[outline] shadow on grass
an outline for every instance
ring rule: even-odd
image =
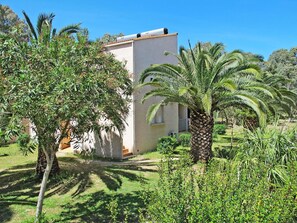
[[[61,174],[52,178],[48,181],[46,198],[47,198],[56,194],[61,195],[71,192],[72,197],[76,197],[93,185],[94,175],[98,177],[110,191],[116,191],[121,188],[124,180],[139,182],[145,184],[147,183],[147,179],[141,175],[141,172],[152,171],[156,171],[146,167],[154,164],[146,163],[144,168],[143,164],[133,164],[118,166],[101,166],[100,164],[84,161],[69,157],[60,157],[59,161],[61,168]],[[6,222],[12,219],[13,213],[9,205],[22,205],[35,206],[37,198],[39,192],[40,182],[34,175],[35,163],[31,163],[23,165],[18,165],[6,170],[0,172],[0,222]],[[106,210],[106,204],[112,200],[113,198],[103,192],[91,194],[91,201],[86,201],[85,205],[91,206],[87,202],[95,202],[102,201],[104,205],[97,205],[99,212],[94,215],[94,219],[100,219]],[[126,206],[129,210],[133,209],[134,203],[138,208],[138,203],[141,203],[138,195],[132,194],[119,194],[115,196],[119,199],[122,206],[120,208],[121,213]],[[79,213],[78,209],[82,208],[80,203],[78,203],[74,206],[68,205],[65,213],[69,214],[68,219],[74,211],[75,216],[87,214],[84,218],[88,218],[88,213]],[[86,212],[87,212],[87,209],[82,209]]]
[[[69,157],[60,157],[59,159],[62,166],[62,174],[57,177],[57,184],[47,196],[51,196],[54,194],[63,194],[67,193],[73,189],[71,188],[76,188],[75,192],[72,193],[73,198],[74,197],[85,191],[89,187],[93,186],[92,175],[97,176],[105,185],[108,189],[112,191],[116,191],[121,188],[123,182],[123,178],[125,178],[129,181],[139,182],[145,184],[147,183],[147,179],[141,176],[141,172],[156,172],[157,170],[148,169],[143,167],[143,164],[139,164],[131,165],[133,164],[117,166],[119,165],[103,166],[95,162],[89,161],[82,161],[75,158]],[[145,166],[156,165],[147,163],[146,162]],[[61,185],[59,177],[62,178],[63,182]]]
[[[9,169],[0,172],[0,222],[6,222],[12,219],[13,213],[9,205],[22,205],[35,206],[36,202],[30,198],[38,195],[38,182],[34,176],[34,171],[35,163],[30,163],[32,164],[19,165]]]
[[[103,222],[101,223],[114,222],[111,218],[112,214],[108,208],[111,202],[115,202],[117,206],[116,210],[116,214],[113,215],[116,217],[116,222],[139,222],[139,212],[140,208],[144,208],[144,204],[145,205],[140,192],[129,193],[125,194],[109,194],[103,191],[99,191],[92,194],[87,195],[79,197],[80,202],[72,204],[67,204],[63,206],[63,210],[57,222],[87,222],[92,223]]]

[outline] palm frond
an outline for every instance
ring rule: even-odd
[[[49,27],[50,27],[50,25],[54,17],[54,14],[48,14],[43,13],[39,14],[37,22],[36,30],[37,30],[38,35],[39,37],[42,33],[43,26],[45,25]],[[47,24],[46,22],[47,20]]]
[[[147,122],[150,123],[152,121],[156,114],[162,104],[162,102],[156,104],[152,104],[149,108],[147,112],[146,119]]]
[[[202,101],[203,110],[209,115],[211,115],[212,105],[212,97],[211,92],[209,89],[204,96],[202,98],[201,103]]]
[[[26,11],[22,11],[23,14],[25,18],[26,22],[28,25],[30,29],[30,32],[33,36],[36,41],[38,40],[38,36],[37,36],[34,26],[33,26],[29,17],[25,12]]]
[[[69,25],[64,27],[60,30],[59,31],[57,35],[57,36],[61,36],[62,35],[67,34],[67,35],[79,32],[81,30],[81,26],[80,28],[81,23],[77,23],[79,24],[75,24]]]
[[[252,109],[257,115],[259,120],[260,126],[265,126],[266,124],[267,115],[261,110],[261,104],[260,104],[258,99],[250,95],[241,93],[239,93],[234,96],[236,97],[240,99],[241,99],[242,103],[243,103]]]

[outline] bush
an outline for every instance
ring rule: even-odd
[[[19,135],[17,141],[18,146],[19,144],[20,149],[24,155],[28,155],[28,152],[33,153],[36,148],[37,148],[37,144],[31,140],[30,136],[28,134],[24,133],[24,134]]]
[[[248,168],[253,171],[258,168],[265,169],[266,171],[266,176],[269,181],[273,183],[283,183],[288,180],[289,177],[288,166],[297,161],[296,130],[285,131],[273,130],[269,129],[267,130],[257,129],[254,131],[249,131],[247,130],[243,141],[239,145],[237,153],[235,157],[235,161],[239,164],[240,167]]]
[[[227,128],[225,124],[215,124],[214,127],[214,131],[213,129],[214,135],[219,134],[217,135],[222,135],[226,134],[226,128]]]
[[[177,138],[169,136],[164,136],[166,137],[161,137],[158,141],[157,147],[157,151],[158,151],[163,154],[168,154],[173,153],[174,149],[178,146],[178,143]]]
[[[21,147],[26,147],[30,141],[30,136],[28,134],[24,133],[24,134],[19,135],[17,141],[18,145]]]
[[[189,133],[183,133],[179,135],[178,140],[180,145],[184,147],[190,147],[191,134]]]
[[[194,177],[193,172],[190,165],[191,161],[190,159],[183,159],[177,160],[167,159],[161,161],[159,172],[160,180],[159,178],[158,186],[151,191],[150,192],[146,191],[145,195],[145,199],[147,203],[146,213],[143,222],[160,222],[164,223],[181,222],[187,222],[188,213],[189,209],[189,205],[193,200],[195,195],[194,184]]]
[[[271,188],[271,184],[267,179],[265,173],[268,167],[260,168],[251,173],[248,168],[242,168],[239,172],[235,161],[224,161],[214,160],[209,164],[205,173],[201,174],[201,167],[192,168],[190,158],[184,158],[179,160],[167,159],[161,163],[159,174],[160,178],[157,186],[147,193],[147,205],[144,222],[173,222],[180,223],[187,222],[191,223],[224,222],[297,222],[296,202],[295,198],[297,191],[296,168],[296,164],[290,167],[290,181],[282,185]]]

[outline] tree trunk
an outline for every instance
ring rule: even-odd
[[[191,111],[190,116],[191,120],[190,127],[190,131],[192,136],[191,139],[191,154],[194,162],[196,163],[198,160],[204,163],[208,163],[208,162],[212,157],[212,137],[214,122],[213,116],[212,115],[208,115],[205,113],[200,113],[195,111]]]
[[[36,174],[38,177],[38,178],[42,179],[46,168],[47,166],[47,160],[45,154],[40,146],[38,146],[38,157],[36,167]],[[57,159],[56,154],[54,154],[53,163],[51,168],[50,175],[51,176],[58,174],[60,171],[60,169],[59,164]]]
[[[55,154],[52,150],[51,154],[44,153],[44,154],[46,158],[46,164],[47,162],[46,168],[43,175],[42,182],[40,188],[37,205],[36,211],[36,215],[35,222],[36,223],[37,221],[38,223],[42,213],[43,202],[46,189],[47,181],[50,174],[51,170],[55,155]]]
[[[260,126],[259,123],[259,122],[257,117],[245,117],[244,120],[243,127],[251,131],[253,131]]]
[[[234,117],[231,118],[232,122],[231,133],[231,145],[230,143],[231,147],[231,151],[233,148],[233,144],[234,130],[234,124],[235,122]]]

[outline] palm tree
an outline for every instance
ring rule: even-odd
[[[266,119],[266,114],[270,109],[268,104],[258,96],[265,95],[271,98],[277,98],[278,96],[274,89],[261,81],[261,77],[260,68],[256,65],[248,62],[248,61],[241,52],[237,51],[226,53],[224,49],[224,45],[220,43],[213,44],[204,44],[198,43],[196,47],[188,50],[183,47],[179,48],[179,55],[175,55],[179,61],[178,65],[167,64],[153,65],[142,72],[140,79],[140,86],[149,86],[153,87],[143,97],[143,101],[154,96],[161,96],[162,100],[158,103],[151,106],[148,111],[147,116],[148,121],[152,119],[161,105],[171,102],[176,102],[188,107],[190,111],[191,152],[194,162],[201,161],[206,163],[212,158],[212,134],[214,123],[214,119],[213,115],[215,111],[222,110],[231,106],[241,107],[246,106],[250,107],[257,115],[261,125],[265,125]],[[146,78],[150,78],[150,81],[146,82]]]
[[[69,25],[65,27],[58,31],[52,27],[52,23],[55,16],[53,13],[47,14],[42,13],[38,17],[37,24],[35,29],[28,15],[23,10],[23,14],[30,31],[30,42],[37,42],[36,46],[38,47],[38,44],[46,44],[54,38],[64,35],[70,36],[71,35],[77,33],[81,31],[80,24]],[[38,156],[36,168],[36,175],[40,178],[42,178],[47,163],[45,155],[41,147],[38,147]],[[58,173],[60,169],[56,155],[55,155],[51,171],[51,175],[54,175]]]
[[[81,31],[80,23],[76,24],[69,25],[64,27],[60,30],[57,33],[57,29],[52,27],[52,23],[55,16],[53,13],[47,14],[41,13],[38,17],[37,23],[36,26],[36,30],[34,27],[28,15],[23,10],[23,14],[30,31],[30,41],[34,40],[38,42],[39,43],[45,43],[49,41],[53,38],[57,36],[68,35],[69,37],[72,33],[73,34],[77,33]]]
[[[283,117],[292,115],[296,107],[297,95],[296,93],[290,90],[286,87],[290,81],[286,77],[276,74],[272,74],[268,72],[264,72],[263,75],[262,81],[271,88],[273,88],[273,91],[279,96],[276,98],[280,100],[275,100],[275,98],[267,97],[267,95],[260,93],[263,101],[264,99],[269,106],[270,110],[270,114],[267,116],[273,117],[277,114]],[[241,110],[244,110],[243,117],[243,121],[244,127],[250,130],[250,131],[254,131],[258,126],[259,128],[259,123],[256,115],[250,108],[246,107]]]

